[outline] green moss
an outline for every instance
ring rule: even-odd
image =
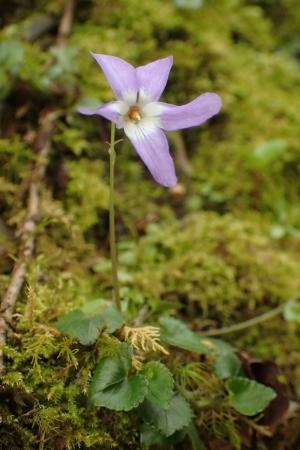
[[[108,201],[108,188],[101,178],[101,166],[99,162],[82,160],[81,160],[80,164],[71,161],[68,165],[69,180],[67,192],[69,203],[68,209],[73,215],[76,222],[81,229],[85,230],[98,223],[99,210],[107,209]]]
[[[251,314],[263,310],[265,304],[275,305],[296,295],[299,288],[298,275],[300,260],[292,248],[282,248],[278,242],[269,235],[268,223],[264,223],[259,220],[240,219],[227,215],[221,217],[214,213],[204,213],[187,216],[183,221],[176,221],[165,226],[153,225],[149,226],[146,235],[137,244],[132,252],[133,256],[126,268],[133,275],[132,284],[139,287],[147,298],[162,298],[178,302],[187,315],[192,317],[195,313],[204,320],[209,319],[219,321],[239,319],[239,308]],[[122,265],[123,257],[122,251],[119,257]],[[128,250],[125,254],[125,264],[128,257]]]
[[[38,448],[50,449],[55,448],[92,448],[96,449],[139,448],[137,442],[138,436],[135,430],[135,425],[131,418],[123,414],[111,412],[106,410],[87,407],[85,395],[88,378],[95,362],[95,354],[86,354],[71,341],[58,337],[58,333],[54,329],[41,325],[34,325],[25,337],[19,350],[7,350],[8,373],[3,377],[3,390],[4,400],[2,412],[1,445],[5,448],[17,449],[21,447],[25,449]],[[79,366],[80,371],[75,370]]]
[[[171,151],[175,156],[182,192],[168,191],[154,184],[126,139],[117,146],[117,228],[119,239],[120,279],[124,308],[131,321],[145,304],[148,308],[147,320],[154,323],[161,313],[177,313],[196,330],[218,327],[247,319],[281,304],[299,293],[299,144],[298,103],[300,85],[298,29],[300,21],[298,0],[263,1],[221,0],[217,2],[205,1],[199,10],[177,9],[173,1],[115,0],[78,4],[70,38],[65,49],[56,49],[53,28],[30,43],[24,34],[24,24],[33,19],[28,8],[6,6],[2,32],[0,82],[1,87],[0,198],[0,295],[4,294],[19,245],[14,236],[25,215],[28,180],[34,155],[32,148],[40,112],[50,107],[58,110],[57,130],[52,142],[45,184],[41,191],[40,224],[37,231],[35,254],[28,268],[24,289],[17,303],[17,327],[5,349],[7,368],[2,390],[0,446],[11,449],[139,448],[138,426],[132,416],[86,406],[86,392],[93,367],[100,354],[113,351],[113,342],[101,340],[89,351],[57,333],[51,325],[67,312],[92,299],[111,297],[110,269],[108,264],[107,213],[108,176],[107,155],[108,126],[103,119],[82,117],[75,111],[78,105],[111,101],[114,95],[88,51],[116,54],[138,65],[170,54],[174,55],[174,65],[163,100],[183,104],[206,90],[218,92],[224,101],[222,113],[206,125],[182,132],[184,150],[193,172],[189,176],[180,162],[180,151],[171,139]],[[227,337],[236,347],[260,358],[274,360],[282,367],[284,378],[300,393],[298,327],[278,319]],[[203,409],[195,407],[197,424],[204,440],[225,439],[238,449],[241,438],[237,418],[227,406],[210,404]],[[249,158],[257,144],[281,138],[287,143],[286,150],[275,162],[259,171],[249,166]],[[207,364],[196,368],[197,384],[181,383],[192,392],[193,400],[208,400],[223,392]],[[57,0],[46,1],[34,1],[35,12],[60,16],[64,2]],[[175,363],[188,372],[191,357],[179,353],[174,356]],[[282,448],[282,438],[275,442],[258,440],[261,448]],[[289,446],[296,445],[297,433],[291,428]]]

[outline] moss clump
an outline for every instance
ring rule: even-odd
[[[297,276],[300,266],[298,255],[293,249],[293,244],[283,246],[276,240],[270,236],[270,229],[267,222],[263,223],[260,219],[237,218],[230,215],[220,216],[214,213],[201,213],[187,216],[182,220],[163,225],[153,224],[148,227],[146,235],[131,249],[120,253],[120,262],[124,261],[124,268],[132,274],[132,285],[138,286],[146,298],[161,298],[172,301],[189,317],[199,316],[199,320],[213,320],[217,323],[244,319],[253,314],[263,311],[265,307],[272,307],[295,296],[300,288]]]
[[[86,400],[86,391],[88,382],[97,357],[97,349],[86,352],[69,338],[60,337],[57,330],[43,325],[32,324],[30,328],[23,337],[22,344],[19,349],[5,348],[8,372],[2,379],[1,402],[2,427],[0,432],[1,448],[15,450],[21,448],[25,450],[36,448],[50,449],[81,448],[106,449],[139,449],[139,439],[134,420],[128,415],[111,411],[101,408],[88,407]],[[25,327],[23,322],[23,334]]]
[[[205,1],[199,10],[178,9],[172,0],[126,0],[78,2],[70,37],[65,49],[56,49],[55,33],[64,2],[60,0],[32,2],[34,11],[20,4],[16,7],[7,2],[3,9],[0,52],[1,120],[0,159],[0,293],[2,297],[8,284],[19,243],[14,234],[24,219],[31,164],[35,157],[32,149],[41,112],[51,107],[57,111],[57,128],[52,141],[45,183],[41,193],[40,223],[37,230],[35,254],[27,273],[25,287],[17,303],[17,324],[5,349],[7,370],[0,392],[2,421],[0,440],[3,449],[139,448],[136,423],[130,415],[88,408],[86,404],[86,388],[102,343],[90,352],[55,333],[51,325],[67,312],[94,298],[110,298],[111,285],[107,237],[107,154],[108,126],[104,120],[82,118],[76,111],[77,105],[112,100],[112,92],[88,51],[116,54],[138,65],[172,53],[175,62],[163,100],[181,104],[206,91],[217,91],[223,99],[223,112],[208,124],[182,133],[183,150],[192,168],[191,176],[184,172],[175,143],[170,140],[184,194],[178,196],[153,184],[127,140],[117,146],[117,226],[119,238],[120,278],[124,306],[130,321],[145,305],[148,309],[147,320],[154,322],[161,313],[176,312],[196,330],[218,327],[246,319],[272,308],[299,293],[299,276],[299,107],[296,101],[300,92],[299,47],[298,33],[300,21],[298,0],[256,1],[233,0]],[[259,357],[276,361],[283,368],[285,380],[300,394],[299,353],[299,328],[279,317],[271,322],[228,337],[237,347]],[[205,440],[217,438],[229,440],[238,448],[241,438],[232,413],[222,410],[217,422],[210,419],[216,410],[211,404],[205,411],[197,409],[196,423]],[[271,164],[258,171],[249,166],[249,159],[256,145],[281,138],[286,144],[285,151]],[[277,434],[271,442],[258,439],[260,448],[298,448],[299,432],[293,423],[288,434]],[[206,382],[193,393],[196,400],[219,389],[208,367],[196,367],[196,375]],[[54,17],[54,25],[33,40],[27,35],[36,21],[36,12]],[[183,370],[193,361],[180,355],[173,358]]]

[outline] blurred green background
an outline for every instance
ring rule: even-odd
[[[9,401],[5,405],[2,439],[7,448],[138,448],[134,426],[127,417],[111,413],[92,419],[80,402],[79,386],[86,386],[91,361],[87,358],[85,370],[68,385],[68,393],[58,376],[69,357],[61,351],[67,344],[33,330],[28,323],[28,286],[34,303],[33,320],[35,324],[51,324],[69,310],[94,298],[109,298],[111,288],[108,243],[108,153],[109,123],[98,117],[83,117],[75,111],[79,105],[92,106],[114,99],[111,90],[89,51],[119,56],[138,66],[168,55],[174,55],[174,65],[162,100],[183,105],[205,91],[217,92],[223,100],[222,112],[203,126],[168,135],[180,185],[170,191],[155,184],[126,139],[117,147],[116,184],[117,231],[119,240],[120,280],[125,308],[131,318],[147,304],[147,320],[154,322],[162,311],[178,315],[197,330],[231,324],[257,315],[299,295],[300,251],[300,125],[300,9],[298,0],[73,0],[24,1],[10,0],[0,5],[0,212],[0,292],[2,296],[9,282],[13,261],[18,251],[16,231],[24,219],[31,164],[35,157],[33,146],[41,117],[51,109],[57,116],[41,198],[40,215],[35,254],[26,276],[26,287],[16,309],[21,316],[17,332],[22,335],[20,342],[12,343],[10,357],[11,370],[4,384],[10,388],[36,393],[39,406],[31,419],[15,419],[27,413],[29,407]],[[286,323],[279,317],[263,325],[228,337],[237,347],[256,357],[275,361],[283,369],[282,380],[291,387],[294,397],[300,393],[300,351],[299,322]],[[242,432],[229,421],[213,424],[198,416],[199,428],[208,440],[220,439],[213,449],[243,448]],[[272,437],[258,439],[257,449],[298,449],[300,436],[296,424],[300,414],[294,416]],[[67,36],[61,35],[62,19],[68,14]],[[44,447],[37,447],[41,435],[46,436]],[[9,439],[15,433],[15,443]]]

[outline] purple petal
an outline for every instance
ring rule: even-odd
[[[136,95],[138,88],[136,69],[131,65],[129,63],[118,57],[113,56],[109,55],[98,54],[90,52],[103,71],[109,83],[117,98],[123,99],[125,95],[132,94]]]
[[[111,102],[106,104],[105,104],[96,108],[79,107],[77,110],[80,113],[86,115],[99,115],[113,122],[117,125],[118,129],[119,128],[123,127],[120,121],[121,115],[120,115],[118,102]]]
[[[216,94],[212,93],[205,93],[186,105],[178,106],[165,103],[161,103],[163,110],[160,117],[161,122],[161,126],[164,130],[169,131],[178,130],[199,125],[218,113],[220,111],[222,104],[220,97]]]
[[[160,184],[166,187],[172,187],[176,185],[177,181],[173,159],[170,156],[167,138],[161,129],[154,127],[149,128],[148,126],[138,125],[124,126],[124,131],[131,141],[134,147],[156,181]]]
[[[136,68],[139,88],[143,90],[147,97],[148,97],[152,100],[158,100],[163,92],[167,82],[170,70],[172,66],[173,62],[173,56],[168,56],[170,57],[163,58],[143,66]]]

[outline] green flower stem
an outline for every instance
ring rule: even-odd
[[[116,246],[115,227],[115,220],[114,197],[114,171],[116,155],[115,148],[116,141],[115,140],[115,124],[111,122],[111,134],[109,151],[110,159],[110,180],[109,203],[109,227],[110,247],[110,251],[112,266],[112,273],[113,295],[113,300],[117,308],[121,311],[121,306],[119,288],[118,277],[117,254]]]
[[[253,326],[259,324],[276,316],[283,312],[285,305],[285,303],[272,310],[265,313],[261,315],[245,321],[240,323],[225,327],[222,328],[209,330],[201,333],[201,335],[206,336],[219,336],[242,330]]]

